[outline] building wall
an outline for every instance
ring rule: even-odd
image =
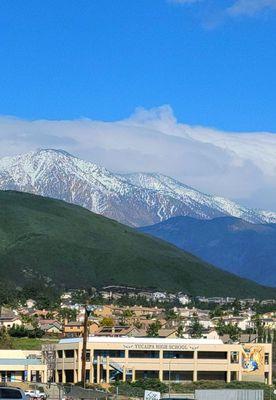
[[[35,351],[9,350],[0,350],[0,382],[20,382],[25,381],[29,382],[34,381],[40,381],[44,383],[47,381],[47,366],[40,361],[41,357],[41,352]]]
[[[233,380],[266,382],[270,384],[272,379],[272,349],[270,344],[253,344],[249,345],[233,344],[224,344],[219,340],[203,340],[169,339],[92,337],[88,339],[87,350],[87,360],[86,364],[87,380],[92,383],[110,382],[115,376],[124,381],[128,379],[133,381],[145,377],[153,377],[158,378],[162,381],[190,381],[220,379],[229,382]],[[56,382],[76,382],[81,381],[81,365],[82,343],[80,339],[65,339],[55,346],[57,352],[56,373]]]

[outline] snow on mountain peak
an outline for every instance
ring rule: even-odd
[[[249,209],[229,200],[223,198],[205,194],[167,176],[157,173],[147,173],[115,174],[102,167],[88,161],[82,160],[62,150],[50,149],[37,149],[39,150],[12,157],[5,157],[0,160],[0,189],[6,190],[10,189],[29,192],[63,200],[80,205],[98,213],[132,226],[139,226],[148,225],[159,222],[174,216],[185,215],[198,218],[205,219],[226,215],[242,218],[247,221],[257,223],[276,222],[276,213]]]

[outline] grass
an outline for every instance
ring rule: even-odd
[[[22,287],[32,280],[40,281],[49,285],[57,285],[61,288],[85,288],[93,286],[116,285],[126,285],[172,291],[181,291],[193,295],[269,298],[276,297],[276,289],[267,288],[218,269],[187,253],[165,242],[148,236],[126,226],[77,206],[60,201],[24,193],[9,191],[0,191],[0,278]]]
[[[42,345],[45,344],[52,344],[58,342],[58,339],[30,338],[12,338],[12,345],[13,349],[22,350],[41,350]]]

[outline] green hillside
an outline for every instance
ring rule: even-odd
[[[171,290],[180,290],[195,295],[220,295],[266,297],[275,297],[276,289],[263,287],[215,268],[171,245],[138,232],[107,218],[94,214],[83,208],[60,201],[12,191],[0,191],[0,270],[2,281],[15,283],[18,287],[23,287],[33,280],[48,285],[54,284],[61,288],[77,288],[115,284]]]

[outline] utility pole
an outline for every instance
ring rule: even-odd
[[[87,347],[88,327],[88,318],[91,312],[91,310],[86,304],[85,309],[85,311],[83,329],[83,339],[82,358],[82,380],[83,386],[85,389],[86,377],[86,355]]]

